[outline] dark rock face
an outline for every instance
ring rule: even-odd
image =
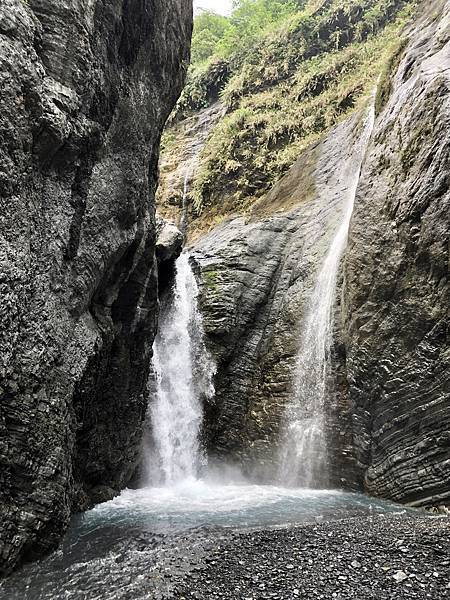
[[[190,0],[1,0],[0,13],[0,231],[1,362],[0,449],[0,572],[6,572],[19,562],[50,549],[58,542],[72,512],[110,497],[127,483],[138,462],[142,423],[146,408],[144,393],[157,314],[157,276],[154,255],[156,235],[153,202],[157,178],[158,147],[162,128],[183,84],[191,30],[192,8]]]
[[[195,174],[200,162],[200,156],[209,136],[217,122],[224,116],[225,108],[219,101],[210,106],[204,108],[194,115],[173,126],[168,130],[173,139],[164,145],[163,153],[160,162],[160,179],[156,199],[158,213],[163,217],[178,224],[181,230],[185,233],[192,214],[192,186]]]
[[[348,378],[354,415],[355,443],[359,462],[366,470],[365,486],[373,494],[419,504],[436,504],[450,501],[450,423],[448,309],[450,304],[449,265],[450,203],[450,70],[450,16],[447,2],[433,4],[411,33],[410,42],[391,84],[392,92],[386,106],[378,117],[359,187],[345,267],[344,303]]]
[[[313,287],[344,210],[350,179],[357,163],[353,152],[361,130],[360,114],[338,127],[323,141],[304,153],[293,168],[256,207],[249,219],[239,218],[225,222],[196,244],[192,255],[198,266],[202,285],[201,305],[206,333],[218,368],[215,404],[207,407],[207,436],[211,452],[227,458],[232,457],[263,478],[273,479],[280,438],[280,426],[285,408],[291,397],[302,322],[305,317]],[[345,473],[347,487],[357,486],[360,476],[355,470],[351,453],[352,443],[344,385],[339,382],[338,391],[330,401],[329,438],[332,461],[330,485],[341,485]],[[338,359],[330,378],[342,380],[339,372],[344,367]],[[333,351],[340,356],[340,347],[337,343]]]
[[[450,426],[448,318],[449,295],[448,272],[449,232],[449,145],[450,133],[448,3],[438,2],[426,8],[412,27],[400,64],[388,85],[387,104],[380,109],[358,189],[350,241],[336,299],[329,403],[326,416],[330,464],[329,485],[365,486],[369,493],[401,501],[432,505],[450,501]],[[202,281],[202,307],[210,346],[218,364],[216,405],[207,407],[207,437],[211,450],[220,456],[232,457],[265,476],[272,477],[284,408],[291,395],[301,325],[319,268],[328,248],[347,185],[358,121],[357,117],[334,129],[324,141],[304,153],[288,175],[260,202],[249,218],[230,219],[195,244],[194,254]]]

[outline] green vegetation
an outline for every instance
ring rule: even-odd
[[[253,44],[258,42],[264,34],[272,30],[279,24],[283,22],[290,16],[296,13],[304,3],[294,0],[238,0],[235,4],[235,9],[229,20],[229,27],[217,45],[216,52],[224,58],[232,58],[236,61],[252,48]]]
[[[206,11],[195,18],[194,28],[192,42],[192,55],[191,59],[193,67],[200,65],[218,53],[219,43],[224,39],[225,35],[230,29],[230,20],[227,18],[210,11]]]
[[[298,11],[304,0],[237,0],[233,3],[235,7],[232,16],[227,18],[210,11],[205,11],[196,17],[193,32],[191,65],[185,90],[179,102],[174,116],[175,120],[185,117],[191,112],[207,106],[211,100],[215,99],[228,80],[231,70],[236,71],[252,48],[264,35]]]
[[[393,45],[391,55],[385,63],[384,67],[380,75],[380,79],[378,83],[375,107],[377,115],[381,111],[390,96],[392,85],[392,77],[398,67],[404,52],[408,40],[404,37],[400,37]]]
[[[232,58],[235,62],[240,54],[241,56],[268,31],[298,11],[305,2],[294,0],[237,0],[234,4],[234,10],[231,17],[227,18],[210,11],[205,11],[195,18],[192,46],[192,66],[196,68],[213,57],[225,59]]]
[[[214,293],[217,291],[220,280],[220,273],[216,270],[207,270],[203,272],[203,279],[207,288],[209,292]]]
[[[193,190],[196,214],[225,212],[245,209],[270,188],[293,163],[302,151],[353,110],[364,105],[374,88],[381,72],[381,90],[377,96],[377,109],[381,108],[390,93],[390,77],[401,57],[405,42],[400,33],[413,12],[414,2],[406,0],[311,0],[307,2],[291,0],[238,0],[233,14],[228,20],[208,13],[197,18],[194,35],[193,62],[187,86],[178,106],[177,119],[208,104],[220,96],[227,109],[227,114],[217,125],[203,151]]]

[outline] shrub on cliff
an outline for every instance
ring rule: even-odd
[[[194,205],[197,213],[237,210],[243,210],[264,193],[285,173],[304,149],[357,107],[362,105],[375,86],[379,75],[393,53],[398,53],[400,35],[404,25],[410,18],[414,8],[414,0],[311,0],[306,3],[287,0],[240,0],[216,44],[214,54],[202,63],[193,63],[189,81],[178,108],[178,114],[186,115],[220,97],[228,112],[212,133],[203,151],[193,188]]]

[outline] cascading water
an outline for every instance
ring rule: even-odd
[[[182,145],[182,153],[183,159],[170,177],[171,184],[170,187],[178,188],[181,181],[183,183],[182,202],[182,206],[178,226],[181,232],[186,236],[187,231],[190,202],[189,192],[192,183],[195,177],[201,153],[212,130],[216,123],[224,114],[225,108],[219,100],[213,104],[199,111],[198,116],[187,119],[186,128],[184,131],[185,141]],[[163,156],[162,167],[164,171],[164,158]]]
[[[333,312],[339,268],[346,245],[362,164],[375,122],[375,110],[373,104],[363,124],[363,130],[348,163],[348,170],[343,175],[349,179],[348,192],[344,200],[344,209],[337,230],[318,276],[310,301],[308,310],[302,326],[302,332],[295,376],[293,397],[286,410],[284,436],[281,455],[280,478],[283,484],[291,486],[314,487],[326,487],[328,482],[327,471],[327,449],[325,431],[325,407],[327,396],[327,377],[329,370],[329,358],[332,344]]]
[[[244,480],[230,468],[202,473],[205,460],[200,441],[203,400],[213,395],[214,364],[205,348],[202,321],[198,307],[198,287],[186,252],[177,259],[174,289],[162,306],[158,333],[154,345],[155,389],[151,395],[148,430],[152,437],[147,453],[148,477],[144,488],[123,491],[121,495],[75,518],[63,545],[58,552],[41,562],[27,566],[7,580],[11,598],[54,600],[56,588],[66,598],[80,598],[80,589],[91,597],[103,597],[106,585],[111,597],[125,593],[130,597],[154,597],[152,585],[163,585],[172,566],[166,559],[165,538],[173,548],[179,533],[199,531],[204,524],[235,528],[261,528],[345,517],[351,515],[371,515],[375,512],[403,512],[404,508],[360,495],[328,490],[293,489],[274,485],[255,485]],[[331,317],[339,264],[346,241],[360,167],[373,122],[371,114],[354,156],[360,160],[353,168],[345,210],[317,281],[304,327],[296,382],[298,390],[286,415],[290,422],[284,457],[283,483],[308,486],[318,481],[319,470],[325,466],[323,405],[326,392],[325,380],[331,333]]]
[[[184,252],[177,261],[175,282],[172,299],[162,307],[159,323],[159,330],[154,345],[153,369],[156,377],[156,392],[150,411],[151,440],[147,453],[147,483],[154,485],[172,485],[197,477],[206,459],[201,450],[199,439],[203,416],[202,403],[214,395],[213,379],[215,372],[215,366],[205,347],[202,320],[197,301],[199,292],[195,277],[190,265],[188,253]],[[197,166],[200,154],[211,129],[223,112],[223,106],[218,102],[201,112],[190,133],[192,138],[187,148],[187,158],[184,163],[182,207],[179,227],[184,236],[187,232],[189,211],[189,187]]]
[[[189,189],[189,182],[192,176],[192,169],[189,165],[185,173],[183,185],[182,208],[180,222],[179,227],[184,236],[186,236],[188,223],[189,201],[188,197]]]
[[[172,485],[197,477],[205,461],[200,442],[200,433],[203,416],[202,404],[204,400],[212,397],[214,393],[213,378],[215,370],[214,365],[204,345],[203,325],[197,302],[199,290],[189,260],[189,254],[185,251],[176,261],[176,274],[173,295],[161,310],[159,331],[155,340],[153,364],[156,380],[156,393],[150,408],[150,416],[152,431],[152,446],[148,460],[149,483],[156,485]]]

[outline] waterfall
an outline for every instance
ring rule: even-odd
[[[197,477],[207,460],[201,449],[200,436],[203,418],[203,402],[214,396],[213,378],[215,373],[215,366],[205,346],[202,320],[198,307],[198,286],[189,261],[189,254],[185,252],[177,259],[175,282],[172,297],[163,305],[160,316],[158,333],[154,345],[153,370],[156,380],[156,388],[151,396],[149,415],[149,427],[151,440],[146,442],[147,482],[153,485],[171,485]],[[224,111],[222,104],[218,102],[201,111],[197,119],[188,120],[190,124],[186,134],[188,139],[184,158],[175,174],[183,177],[182,207],[179,225],[180,230],[186,238],[188,225],[190,184],[196,170],[200,154],[211,130]]]
[[[192,176],[193,169],[189,164],[185,172],[184,180],[183,185],[182,208],[179,228],[183,235],[186,237],[188,225],[189,199],[188,195],[189,193],[189,182]]]
[[[327,448],[325,430],[325,407],[327,396],[327,376],[329,372],[329,360],[332,343],[333,317],[338,273],[342,257],[346,246],[353,209],[363,161],[372,132],[375,118],[375,110],[373,105],[363,123],[363,130],[350,158],[349,172],[344,175],[349,178],[348,192],[343,200],[343,213],[332,242],[318,275],[310,300],[306,316],[302,324],[302,331],[295,375],[293,396],[286,409],[284,437],[282,444],[280,478],[285,485],[299,485],[306,488],[327,486]]]
[[[221,102],[219,101],[199,111],[197,117],[192,117],[187,120],[184,126],[183,140],[181,144],[179,157],[180,161],[176,169],[171,176],[171,186],[178,187],[182,181],[182,203],[179,221],[178,225],[181,232],[186,236],[187,232],[190,204],[190,198],[189,194],[191,185],[195,177],[201,154],[211,132],[218,121],[225,113],[225,108]],[[173,157],[169,154],[169,165],[173,161]],[[162,160],[163,168],[165,159],[163,153]]]
[[[199,289],[191,267],[188,253],[184,252],[177,260],[175,282],[172,295],[168,302],[162,307],[159,324],[159,330],[154,343],[153,367],[156,379],[156,387],[155,396],[150,405],[150,416],[152,431],[152,441],[148,465],[149,481],[154,485],[173,485],[188,479],[196,478],[205,462],[205,457],[201,449],[200,437],[203,415],[203,401],[212,397],[214,393],[213,380],[215,369],[211,358],[205,347],[203,325],[198,306]]]

